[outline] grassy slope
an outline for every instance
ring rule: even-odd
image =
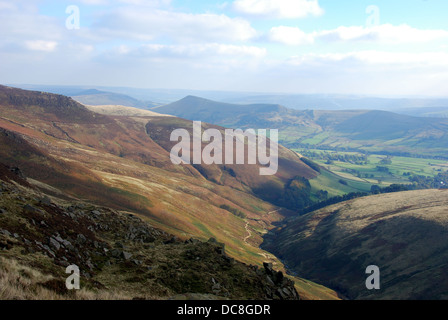
[[[147,137],[145,126],[149,119],[112,118],[92,113],[61,96],[24,92],[20,91],[16,99],[7,88],[2,97],[0,126],[18,134],[16,139],[3,141],[2,158],[10,165],[20,164],[29,177],[57,188],[62,192],[117,209],[138,212],[147,221],[182,238],[188,238],[193,235],[201,239],[207,239],[212,236],[225,243],[229,254],[241,261],[259,265],[265,261],[272,261],[277,268],[282,269],[282,264],[274,257],[269,255],[258,247],[262,240],[262,233],[271,227],[272,223],[282,218],[274,206],[257,198],[247,191],[247,187],[236,188],[231,185],[216,184],[205,179],[193,168],[175,167],[170,163],[167,151]],[[224,203],[245,213],[248,219],[242,219],[218,207]],[[17,142],[25,146],[22,162],[17,164],[17,155],[11,156]],[[73,116],[62,107],[68,105],[75,109]],[[287,170],[279,170],[282,176],[276,179],[287,179]],[[61,105],[55,111],[54,100]],[[46,150],[45,155],[40,157],[40,150]],[[32,156],[24,155],[31,152]],[[248,229],[251,233],[248,239]]]
[[[305,277],[335,289],[351,298],[364,299],[447,299],[448,279],[446,275],[448,252],[448,217],[446,213],[448,208],[448,190],[422,190],[365,197],[328,207],[288,222],[277,234],[267,238],[266,248],[270,249],[287,263],[292,270]],[[371,264],[380,267],[382,290],[374,292],[366,290],[364,270]]]
[[[371,152],[385,151],[415,153],[446,156],[446,149],[448,145],[448,135],[446,134],[448,126],[448,120],[440,118],[421,118],[381,111],[358,110],[336,111],[306,111],[292,110],[276,105],[239,105],[225,104],[195,97],[188,97],[175,103],[157,108],[156,111],[195,120],[200,120],[212,123],[231,127],[254,128],[278,128],[282,143],[291,144],[299,143],[318,146],[343,147],[357,148]]]
[[[1,286],[0,299],[106,299],[111,298],[130,299],[136,297],[148,299],[162,299],[181,294],[199,294],[208,295],[212,298],[247,299],[297,299],[293,292],[294,282],[289,280],[281,281],[271,275],[274,285],[267,280],[267,271],[243,264],[228,257],[222,244],[211,241],[204,243],[196,240],[180,241],[172,236],[154,228],[135,216],[116,212],[108,208],[93,206],[89,203],[48,197],[32,187],[24,180],[11,173],[8,168],[0,164],[1,211],[0,218],[0,280]],[[68,292],[65,286],[65,267],[75,263],[81,271],[81,292]],[[286,287],[290,295],[281,298],[276,292]]]

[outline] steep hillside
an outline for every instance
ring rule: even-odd
[[[108,208],[95,206],[72,199],[66,200],[47,196],[26,182],[24,176],[0,163],[0,281],[1,285],[0,300],[9,299],[160,299],[188,297],[199,299],[267,299],[296,300],[300,298],[294,287],[294,282],[267,264],[262,268],[246,265],[236,261],[226,254],[225,246],[214,239],[204,242],[194,239],[183,241],[149,225],[136,216],[117,212]],[[81,291],[68,291],[65,285],[65,268],[71,265],[79,267],[81,275]]]
[[[337,290],[352,299],[448,299],[448,279],[446,271],[448,266],[448,190],[420,190],[366,197],[331,206],[284,223],[276,232],[267,236],[263,247],[280,257],[295,274],[321,283]],[[367,291],[365,284],[367,276],[364,271],[371,265],[379,266],[381,273],[381,290]]]
[[[284,270],[283,265],[272,255],[258,248],[262,241],[262,235],[272,228],[272,223],[280,220],[290,212],[260,198],[252,188],[251,183],[260,178],[258,170],[248,170],[257,175],[243,174],[221,167],[215,168],[221,178],[215,181],[200,168],[189,165],[176,166],[171,163],[167,137],[156,133],[165,130],[170,126],[191,128],[191,122],[173,117],[123,116],[108,116],[94,113],[69,98],[38,92],[31,92],[4,87],[0,87],[4,97],[0,106],[0,161],[11,167],[19,167],[31,185],[48,194],[63,199],[77,199],[116,210],[131,212],[158,228],[185,240],[193,237],[203,240],[214,238],[225,244],[229,256],[245,263],[262,266],[264,262],[271,262],[277,270]],[[280,166],[278,175],[266,178],[265,182],[273,181],[280,191],[295,176],[318,174],[300,160],[293,152],[280,148]],[[302,290],[308,298],[325,297],[336,296],[319,286],[301,281]],[[65,105],[73,109],[73,117],[63,110]]]
[[[414,117],[385,111],[353,110],[326,111],[318,110],[295,110],[276,105],[260,104],[240,105],[221,103],[195,97],[187,97],[179,101],[165,106],[156,108],[155,111],[193,120],[201,120],[214,124],[237,128],[266,128],[279,129],[281,143],[289,147],[317,147],[351,149],[372,152],[423,154],[431,156],[437,155],[447,157],[446,148],[448,148],[448,119]]]

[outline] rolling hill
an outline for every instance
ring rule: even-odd
[[[85,91],[79,92],[71,96],[75,100],[81,103],[88,105],[121,105],[143,109],[149,109],[153,107],[159,105],[151,102],[144,102],[136,99],[127,95],[117,93],[101,91],[95,89],[91,89]]]
[[[340,292],[350,299],[386,299],[390,300],[441,299],[448,299],[448,279],[446,271],[448,267],[448,190],[421,190],[364,197],[334,205],[283,223],[276,231],[267,236],[263,248],[271,251],[283,260],[295,274],[321,283]],[[370,291],[366,289],[365,283],[367,276],[364,271],[371,265],[379,266],[381,273],[381,289]]]
[[[295,110],[276,105],[262,104],[240,105],[221,103],[196,97],[189,96],[181,100],[168,105],[157,107],[154,111],[181,117],[191,120],[200,120],[219,125],[236,128],[268,128],[279,129],[281,143],[288,147],[302,147],[335,149],[394,154],[418,154],[422,155],[448,157],[446,150],[448,146],[448,120],[442,118],[416,117],[384,111],[366,110],[340,110],[336,111],[314,110]]]
[[[183,239],[196,238],[206,240],[212,237],[225,244],[229,256],[243,262],[261,266],[264,261],[272,262],[276,268],[282,270],[283,266],[275,257],[259,248],[263,234],[272,227],[272,223],[282,219],[291,212],[274,204],[267,193],[257,194],[257,186],[273,186],[280,192],[297,177],[312,178],[318,174],[294,153],[283,147],[279,148],[280,160],[279,170],[276,176],[263,177],[259,175],[259,165],[249,165],[242,169],[219,166],[196,166],[190,165],[176,166],[171,163],[169,152],[171,143],[167,134],[174,128],[192,129],[192,121],[171,117],[162,117],[148,114],[116,115],[106,115],[92,112],[84,106],[65,96],[23,90],[0,86],[0,162],[11,167],[19,167],[31,185],[46,193],[63,198],[72,198],[117,210],[134,213],[152,225]],[[310,288],[309,283],[306,289],[298,292],[314,298],[320,287],[312,285],[313,294],[306,291]],[[225,128],[213,126],[220,131]],[[204,123],[205,128],[212,126]]]
[[[25,90],[45,92],[72,97],[74,100],[87,105],[121,105],[143,109],[148,109],[159,105],[159,103],[152,102],[147,99],[140,99],[119,90],[119,88],[109,88],[93,87],[93,88],[82,86],[68,86],[46,85],[37,85],[24,84],[20,85],[11,85],[11,87],[17,87]],[[116,89],[119,91],[114,91]]]
[[[402,113],[406,114],[406,108],[410,111],[413,109],[418,110],[445,108],[445,110],[448,106],[448,98],[437,98],[409,97],[405,98],[395,97],[378,97],[351,95],[335,94],[254,94],[256,95],[236,96],[225,99],[225,102],[242,104],[265,103],[272,103],[281,104],[289,108],[299,110],[357,110],[361,109],[366,110],[378,110]]]
[[[0,255],[0,300],[41,300],[152,299],[180,299],[184,298],[209,299],[265,299],[298,300],[299,296],[293,282],[267,265],[260,269],[235,261],[226,254],[224,245],[211,239],[205,243],[193,238],[183,241],[149,225],[135,215],[118,212],[109,208],[97,206],[71,198],[62,199],[57,196],[49,196],[32,186],[18,170],[0,164],[0,247],[2,251]],[[65,267],[75,263],[81,273],[81,291],[70,292],[65,285]]]

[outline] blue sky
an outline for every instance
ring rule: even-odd
[[[266,92],[447,96],[448,66],[448,0],[210,0],[206,1],[190,0],[22,0],[10,1],[0,0],[0,83],[16,83],[115,86],[155,88]],[[76,20],[66,10],[71,4],[79,10],[79,28],[71,28]]]

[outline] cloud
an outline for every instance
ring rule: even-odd
[[[358,70],[355,65],[374,66],[394,66],[398,68],[407,67],[405,68],[440,67],[448,67],[448,53],[442,52],[429,52],[419,53],[397,52],[376,51],[371,50],[369,51],[364,51],[344,53],[314,54],[307,54],[299,56],[295,56],[290,58],[287,63],[291,65],[299,66],[312,65],[326,65],[330,64],[342,66],[345,65],[350,65],[354,70]]]
[[[226,59],[258,59],[263,58],[266,54],[266,49],[253,46],[246,46],[230,45],[215,43],[211,43],[207,44],[183,45],[144,44],[136,48],[127,47],[123,45],[116,48],[113,52],[108,54],[109,57],[122,60],[131,58],[134,59],[149,59],[156,58],[165,60],[176,59],[201,59],[204,63],[207,61],[222,61]]]
[[[231,18],[223,14],[220,15],[207,13],[203,14],[193,14],[180,12],[176,12],[151,8],[129,7],[124,7],[104,14],[92,27],[92,31],[96,31],[106,36],[113,38],[117,37],[121,38],[134,39],[146,41],[158,38],[168,38],[172,40],[181,41],[199,42],[206,41],[218,42],[229,41],[247,41],[255,37],[257,34],[256,30],[252,28],[249,22],[240,18]]]
[[[53,52],[56,48],[58,44],[58,43],[54,41],[35,40],[25,41],[25,46],[30,50],[36,51]]]
[[[244,14],[253,15],[269,18],[288,19],[303,18],[310,15],[315,16],[319,16],[323,14],[323,10],[319,5],[318,0],[237,0],[233,2],[233,7],[236,11]]]
[[[328,30],[315,33],[315,36],[322,40],[329,41],[370,41],[386,43],[417,43],[428,42],[441,39],[448,39],[448,31],[444,30],[428,30],[417,29],[405,24],[396,26],[391,24],[385,24],[371,27],[355,26],[348,27],[342,26],[332,30]]]
[[[339,42],[356,43],[367,42],[379,44],[392,44],[396,45],[403,44],[423,43],[428,42],[448,39],[448,30],[417,29],[405,24],[396,26],[389,24],[384,24],[372,27],[356,26],[341,26],[333,30],[315,31],[310,33],[306,33],[300,29],[295,27],[289,27],[283,26],[275,27],[270,30],[268,38],[272,41],[288,45],[300,45],[313,43],[319,40],[325,42]]]
[[[314,43],[314,38],[312,34],[307,34],[298,28],[292,27],[282,26],[277,27],[273,27],[270,31],[268,37],[270,41],[294,46]]]

